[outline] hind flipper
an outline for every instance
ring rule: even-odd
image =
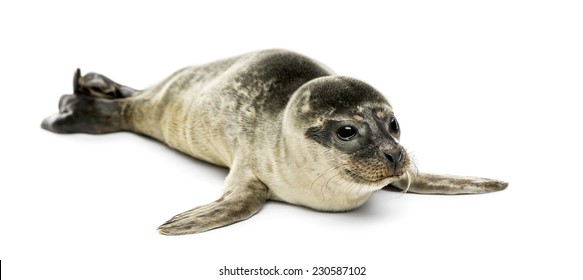
[[[246,180],[236,179],[236,183],[229,183],[229,177],[227,180],[227,189],[221,198],[209,204],[198,207],[177,215],[159,227],[158,230],[161,234],[170,235],[178,235],[198,233],[225,226],[247,219],[256,213],[264,204],[267,198],[268,189],[264,184],[254,177]],[[228,176],[232,178],[236,176]]]
[[[59,102],[59,112],[48,117],[43,120],[41,127],[50,131],[60,133],[80,133],[101,134],[114,132],[123,130],[123,120],[121,115],[123,104],[115,100],[99,99],[81,95],[63,95]]]
[[[63,95],[59,102],[59,113],[54,114],[44,119],[41,125],[42,128],[59,133],[80,133],[100,134],[114,132],[124,130],[123,110],[126,102],[123,98],[132,96],[140,92],[138,91],[118,84],[103,75],[92,73],[82,76],[78,68],[74,74],[73,83],[73,87],[74,95]]]
[[[504,190],[508,185],[508,183],[492,179],[473,177],[465,177],[449,175],[440,175],[424,173],[420,173],[411,177],[410,187],[407,177],[404,178],[392,183],[391,186],[395,187],[401,190],[414,193],[425,194],[446,194],[450,195],[457,194],[477,194],[486,193]]]
[[[117,83],[103,75],[95,73],[89,73],[85,75],[81,75],[80,69],[77,69],[73,79],[73,83],[74,93],[76,94],[94,97],[104,99],[113,99],[130,97],[138,93],[138,91],[129,87]]]

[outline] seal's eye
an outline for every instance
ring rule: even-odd
[[[337,130],[337,135],[340,140],[347,141],[352,140],[357,134],[357,130],[355,127],[351,126],[343,126]]]
[[[398,134],[399,132],[399,125],[395,117],[391,117],[389,125],[390,132],[393,133]]]

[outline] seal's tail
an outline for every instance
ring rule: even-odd
[[[73,84],[74,95],[62,95],[59,104],[59,113],[54,114],[44,119],[41,125],[42,128],[59,133],[83,133],[100,134],[114,132],[124,130],[125,125],[122,113],[125,105],[124,98],[130,97],[140,92],[139,91],[119,84],[100,74],[92,73],[82,76],[78,68],[74,75]]]

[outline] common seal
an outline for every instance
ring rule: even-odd
[[[255,214],[267,200],[276,200],[324,211],[345,211],[359,207],[376,191],[388,185],[410,192],[440,194],[484,193],[506,189],[507,183],[490,179],[417,173],[406,150],[398,143],[401,130],[392,107],[382,94],[366,83],[350,77],[338,76],[317,61],[287,50],[264,50],[200,66],[181,69],[159,84],[146,90],[137,90],[119,84],[102,75],[93,73],[82,76],[78,69],[74,77],[74,94],[62,96],[59,103],[59,112],[46,118],[41,125],[45,129],[59,133],[83,133],[100,134],[121,131],[129,131],[149,136],[193,157],[213,164],[230,168],[222,197],[213,202],[176,215],[158,228],[160,233],[171,235],[197,233],[224,226],[246,219]]]

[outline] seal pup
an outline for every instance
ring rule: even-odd
[[[137,90],[121,85],[102,75],[93,73],[82,76],[80,70],[75,71],[72,95],[62,95],[59,104],[59,112],[44,119],[42,128],[59,133],[83,133],[100,134],[121,131],[130,131],[151,137],[195,158],[231,169],[226,179],[224,194],[217,200],[176,215],[158,228],[160,233],[170,235],[198,233],[244,220],[255,214],[267,200],[276,200],[324,211],[346,211],[359,207],[377,190],[389,185],[405,191],[432,194],[471,194],[484,193],[506,189],[507,183],[490,179],[417,173],[406,150],[399,143],[401,130],[392,107],[382,94],[366,83],[350,77],[338,76],[317,61],[287,50],[264,50],[200,66],[181,69],[156,86],[143,90]]]

